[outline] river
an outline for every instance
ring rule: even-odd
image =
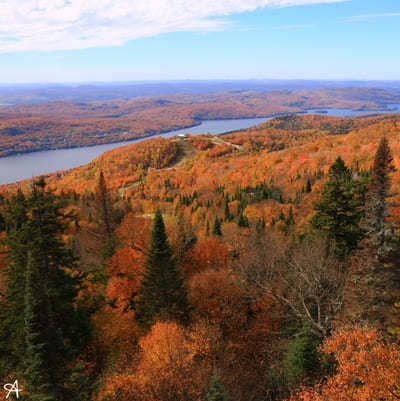
[[[7,156],[0,159],[0,184],[4,184],[11,183],[43,174],[47,174],[52,172],[71,168],[86,164],[106,151],[131,143],[141,141],[149,138],[143,138],[129,141],[75,148],[44,151]],[[171,137],[181,134],[189,133],[195,135],[204,133],[219,134],[231,131],[243,129],[259,124],[270,118],[251,118],[249,119],[209,120],[204,121],[199,125],[194,127],[177,130],[153,136]],[[357,111],[346,109],[315,109],[306,111],[308,114],[319,113],[325,115],[349,117],[370,114],[378,114],[392,112],[400,112],[400,104],[390,105],[390,111]]]

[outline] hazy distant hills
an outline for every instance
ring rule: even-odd
[[[194,93],[139,97],[124,99],[124,94],[133,93],[135,88],[140,88],[139,84],[133,85],[74,86],[32,87],[5,88],[2,103],[18,103],[0,107],[0,156],[36,151],[93,145],[130,140],[197,125],[204,120],[265,117],[291,113],[297,113],[316,108],[334,108],[356,110],[391,110],[390,104],[400,104],[400,90],[371,87],[319,88],[296,90],[239,90],[212,91],[210,85],[224,85],[225,89],[229,88],[229,83],[180,83],[162,83],[168,90],[210,90],[206,93]],[[93,101],[94,98],[104,99],[105,95],[119,98]],[[230,88],[240,88],[240,82],[232,82]],[[44,101],[59,95],[63,100]],[[154,84],[153,91],[161,91],[159,84]],[[68,100],[67,96],[75,96],[80,101]],[[151,84],[140,84],[149,91]],[[85,101],[89,96],[93,97],[91,101]],[[255,84],[262,84],[255,80]]]
[[[357,81],[313,80],[197,80],[187,80],[183,81],[144,81],[97,83],[98,82],[73,84],[66,83],[56,84],[0,84],[0,104],[33,103],[62,100],[87,102],[92,101],[101,101],[113,99],[122,99],[126,100],[137,97],[148,96],[162,96],[174,94],[202,94],[218,92],[262,91],[281,90],[299,90],[359,87],[370,87],[393,90],[400,92],[400,81]]]

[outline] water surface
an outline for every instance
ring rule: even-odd
[[[133,140],[121,142],[68,149],[52,150],[8,156],[0,159],[0,184],[6,184],[43,174],[47,174],[52,172],[71,168],[86,164],[106,151],[131,143],[142,141],[149,138],[142,138]],[[199,125],[194,127],[176,130],[161,134],[155,135],[152,137],[172,137],[181,134],[189,133],[195,135],[207,133],[214,134],[219,134],[247,128],[261,123],[270,118],[251,118],[247,119],[205,120]],[[376,111],[326,108],[312,109],[306,111],[306,114],[317,114],[342,117],[351,117],[365,115],[392,113],[400,112],[400,104],[388,105],[388,110],[380,110]]]

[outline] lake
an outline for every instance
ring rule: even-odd
[[[40,175],[71,168],[86,164],[106,151],[131,143],[138,142],[149,138],[143,138],[120,142],[75,148],[44,151],[7,156],[0,159],[0,184],[5,184],[14,182]],[[160,136],[165,137],[172,137],[181,134],[189,133],[195,135],[206,133],[214,134],[218,134],[240,129],[244,129],[264,122],[267,118],[253,118],[249,119],[219,120],[205,120],[199,125],[194,127],[176,130],[165,133],[152,136],[152,138]]]
[[[0,159],[0,184],[5,184],[14,182],[40,175],[71,168],[86,164],[106,151],[128,144],[144,140],[149,138],[142,138],[128,141],[76,148],[45,151],[23,154],[8,156]],[[195,135],[206,133],[215,134],[219,134],[231,131],[243,129],[259,124],[271,118],[232,119],[226,120],[205,120],[199,125],[194,127],[176,130],[153,136],[172,137],[181,134],[189,133]],[[308,110],[306,114],[312,114],[316,113],[325,115],[345,117],[349,117],[372,114],[395,113],[400,111],[400,104],[388,105],[391,110],[377,111],[356,111],[348,109],[324,109],[324,108]]]

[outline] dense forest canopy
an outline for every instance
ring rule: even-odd
[[[143,401],[279,401],[345,401],[398,400],[400,396],[400,264],[400,202],[400,115],[390,115],[346,119],[321,115],[281,116],[246,130],[218,136],[206,135],[185,138],[153,139],[107,152],[87,165],[40,179],[1,187],[0,202],[1,253],[0,343],[5,352],[0,355],[0,382],[7,383],[17,376],[24,387],[26,400]],[[16,310],[24,312],[13,320]]]

